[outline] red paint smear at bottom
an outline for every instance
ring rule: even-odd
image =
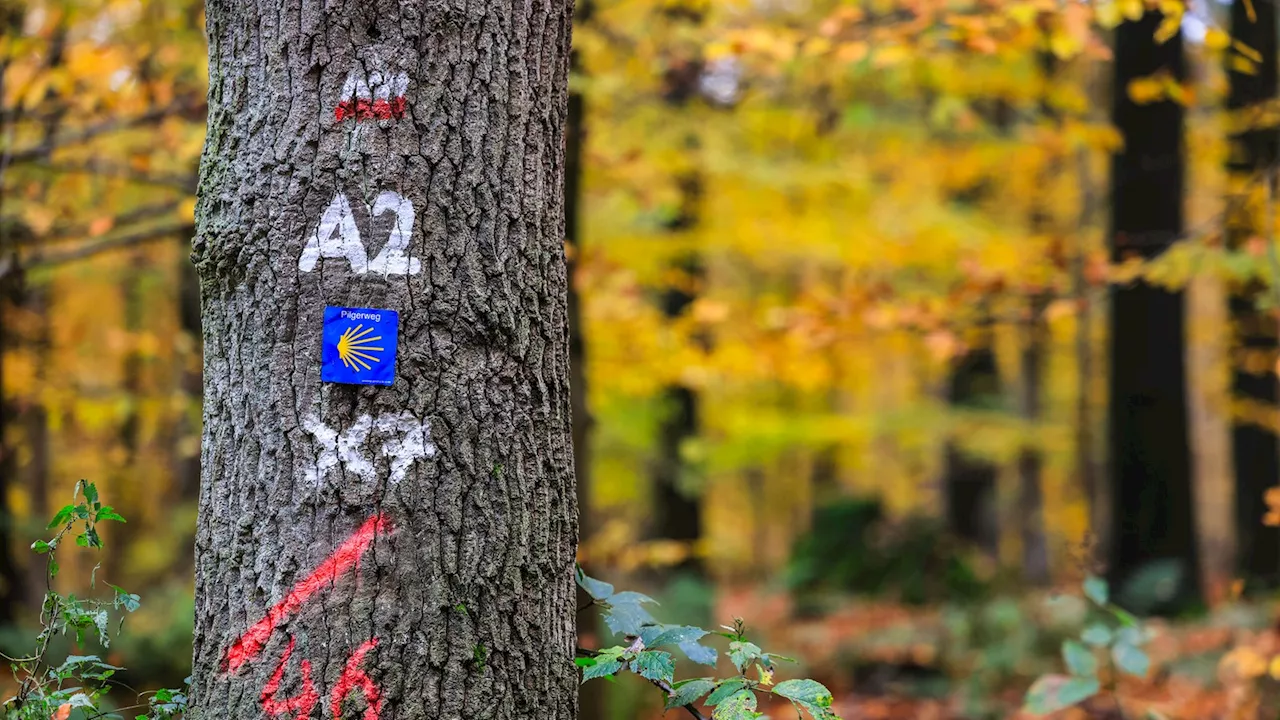
[[[302,691],[299,695],[281,700],[276,698],[289,659],[295,646],[295,639],[291,638],[277,668],[263,689],[261,696],[261,702],[264,710],[271,715],[277,716],[291,713],[295,713],[295,720],[308,720],[319,698],[319,694],[311,681],[311,663],[307,660],[301,660]]]
[[[307,577],[294,586],[284,599],[271,608],[265,617],[253,624],[227,651],[224,664],[228,672],[235,672],[259,654],[272,633],[279,624],[297,612],[306,601],[321,589],[336,582],[337,578],[356,565],[378,535],[386,532],[390,525],[387,515],[378,514],[368,520],[323,563]]]
[[[367,705],[362,720],[377,720],[381,712],[382,702],[380,690],[366,673],[358,667],[366,654],[376,646],[378,640],[374,638],[361,645],[347,661],[344,670],[333,688],[330,699],[330,710],[334,717],[341,717],[341,704],[343,700],[358,689],[364,696]]]

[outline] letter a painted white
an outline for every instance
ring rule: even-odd
[[[346,258],[353,272],[362,274],[368,271],[368,256],[355,222],[349,202],[344,193],[338,193],[325,210],[316,229],[308,240],[300,257],[298,266],[301,271],[308,272],[313,270],[320,258]]]
[[[396,219],[386,244],[378,255],[369,265],[369,271],[386,275],[418,274],[421,270],[420,260],[409,257],[408,248],[415,219],[415,211],[410,201],[393,191],[383,191],[377,198],[371,210],[371,215],[375,217],[392,210],[396,215]]]
[[[349,73],[343,87],[340,100],[365,99],[370,99],[370,89],[362,70],[358,69],[353,69]]]

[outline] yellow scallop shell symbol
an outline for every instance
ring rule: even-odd
[[[382,336],[366,337],[372,332],[374,328],[364,329],[362,324],[348,329],[340,337],[336,345],[339,357],[345,366],[359,373],[362,368],[368,370],[372,367],[369,363],[381,363],[381,358],[368,353],[384,351],[382,347],[374,347],[369,344],[382,340]]]

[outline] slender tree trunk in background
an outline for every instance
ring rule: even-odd
[[[570,91],[568,98],[565,151],[565,241],[569,253],[567,302],[569,334],[569,355],[573,443],[579,536],[584,543],[593,537],[595,529],[591,508],[591,438],[595,421],[590,411],[586,348],[583,332],[581,297],[577,290],[576,279],[582,251],[581,216],[583,209],[583,158],[587,134],[585,98],[580,91]],[[605,718],[605,683],[585,683],[579,686],[579,715],[584,718]],[[599,647],[596,637],[600,623],[598,613],[585,611],[577,614],[576,626],[580,647]],[[590,19],[591,1],[577,3],[574,22],[579,27]],[[579,588],[576,605],[584,608],[590,601],[591,597]],[[571,54],[571,72],[580,73],[578,54],[575,49]],[[594,567],[584,561],[583,568],[588,575],[595,576]]]
[[[1001,515],[998,499],[999,468],[987,460],[966,455],[952,438],[946,446],[942,484],[947,526],[955,537],[978,548],[994,561],[999,559]],[[1003,404],[1001,381],[994,351],[993,321],[985,298],[979,312],[977,341],[961,356],[953,360],[947,386],[947,402],[957,410],[998,409]],[[986,121],[1000,134],[1008,134],[1014,120],[1013,109],[1002,97],[979,108]]]
[[[993,558],[998,557],[999,547],[997,492],[998,469],[993,463],[964,454],[956,444],[951,441],[946,450],[943,484],[946,501],[946,516],[948,528],[958,538],[974,545]],[[1000,401],[1001,385],[989,327],[983,327],[978,343],[954,361],[949,383],[947,400],[952,406],[959,409],[978,409],[992,407]]]
[[[657,538],[686,542],[693,551],[702,535],[701,491],[692,488],[688,476],[693,472],[683,452],[687,442],[696,437],[699,430],[699,399],[695,389],[679,383],[665,387],[661,394],[663,418],[659,424],[654,472],[654,527]],[[685,137],[686,150],[694,159],[675,179],[680,203],[665,228],[673,233],[689,232],[698,224],[703,193],[703,177],[695,158],[700,153],[698,136],[692,132]],[[677,258],[670,269],[677,280],[662,293],[661,311],[670,322],[680,318],[694,302],[703,277],[702,257],[695,251],[690,251]],[[678,58],[672,62],[666,79],[665,100],[676,112],[696,97],[702,62]],[[701,13],[677,6],[667,12],[675,19],[687,18],[690,22],[701,22]],[[701,573],[702,563],[698,555],[692,554],[675,569]]]
[[[14,422],[14,404],[4,391],[4,355],[16,344],[11,320],[6,322],[6,315],[10,315],[17,304],[21,294],[20,273],[12,266],[0,278],[0,627],[9,626],[14,622],[18,605],[22,599],[21,573],[14,560],[12,543],[14,524],[14,516],[8,502],[9,485],[16,476],[18,467],[11,429]],[[16,264],[16,254],[10,255],[4,238],[0,236],[0,264],[10,256]]]
[[[1265,491],[1280,484],[1280,450],[1274,430],[1236,417],[1233,421],[1232,442],[1236,482],[1236,539],[1239,571],[1249,588],[1273,588],[1280,584],[1280,528],[1262,526]],[[1274,316],[1257,310],[1256,303],[1265,286],[1257,281],[1233,288],[1229,301],[1230,323],[1237,336],[1232,371],[1232,397],[1260,411],[1275,413],[1278,403],[1276,367],[1277,351],[1277,324]],[[1278,72],[1276,7],[1274,0],[1236,0],[1231,7],[1231,36],[1259,53],[1262,60],[1250,73],[1228,65],[1229,90],[1226,107],[1235,111],[1275,99],[1280,92]],[[1276,161],[1278,132],[1274,126],[1252,129],[1232,137],[1232,152],[1227,166],[1234,180],[1226,224],[1228,247],[1239,251],[1252,236],[1265,235],[1260,206],[1249,197],[1257,198],[1256,188],[1266,185],[1266,174]]]
[[[656,534],[659,538],[688,543],[694,551],[702,533],[700,492],[691,489],[688,477],[692,471],[683,452],[687,442],[697,436],[699,425],[699,400],[696,390],[681,383],[663,389],[663,417],[658,430],[657,457],[654,475]],[[697,297],[694,293],[674,286],[664,293],[662,304],[663,313],[670,321],[680,318]],[[702,277],[700,258],[690,255],[677,262],[676,272],[682,275],[685,282],[696,284]],[[690,175],[681,179],[682,196],[692,206],[701,192],[700,176]],[[678,565],[679,569],[701,572],[702,563],[698,556],[691,554],[688,559]],[[686,221],[678,221],[675,225],[685,225]],[[692,215],[687,223],[693,223]]]
[[[576,521],[571,430],[563,208],[565,123],[571,2],[448,4],[393,0],[327,5],[289,1],[263,5],[209,0],[210,102],[193,256],[201,282],[205,357],[204,432],[197,558],[192,720],[271,717],[470,718],[569,720],[575,716],[578,674],[573,663]],[[354,361],[328,365],[355,374],[353,343],[373,360],[366,373],[395,367],[390,386],[321,383],[322,345]],[[380,327],[377,343],[321,338],[325,306],[366,308],[340,326]]]
[[[49,458],[48,412],[41,399],[37,398],[24,413],[24,433],[31,455],[30,463],[23,469],[29,498],[29,517],[42,524],[48,518]],[[52,318],[49,313],[49,288],[45,286],[31,289],[26,298],[26,308],[39,317],[39,333],[32,341],[36,358],[36,393],[40,391],[48,380],[46,375],[50,362]],[[37,608],[43,601],[46,588],[46,566],[39,562],[29,562],[26,569],[27,581],[24,601],[28,607]]]
[[[1108,547],[1107,530],[1110,526],[1110,496],[1100,488],[1100,474],[1094,428],[1094,393],[1095,345],[1093,335],[1098,292],[1092,287],[1087,270],[1089,252],[1086,233],[1079,231],[1071,262],[1072,293],[1078,306],[1074,341],[1077,389],[1074,423],[1074,467],[1081,490],[1088,503],[1089,517],[1087,544],[1093,548]],[[1087,229],[1093,223],[1097,200],[1088,151],[1080,150],[1076,156],[1081,198],[1078,227]],[[1101,561],[1099,557],[1089,557],[1090,563]]]
[[[1112,290],[1110,342],[1109,461],[1114,498],[1109,577],[1122,594],[1134,574],[1156,560],[1176,563],[1179,580],[1172,592],[1154,597],[1154,609],[1167,610],[1195,599],[1200,583],[1194,520],[1185,364],[1184,293],[1169,291],[1138,281]],[[1186,76],[1181,33],[1161,44],[1153,38],[1162,15],[1149,11],[1141,21],[1124,23],[1116,30],[1113,119],[1124,140],[1124,147],[1114,156],[1112,170],[1112,260],[1118,262],[1130,257],[1153,258],[1169,247],[1183,231],[1184,147],[1184,108],[1168,99],[1139,106],[1128,97],[1128,82],[1164,70],[1180,81]]]
[[[1033,585],[1042,586],[1050,582],[1049,554],[1044,523],[1042,475],[1043,471],[1043,455],[1037,447],[1025,447],[1020,451],[1017,465],[1019,480],[1018,513],[1022,550],[1022,575],[1025,581]],[[1019,414],[1024,422],[1033,427],[1040,421],[1042,414],[1042,396],[1048,344],[1050,340],[1049,331],[1044,314],[1051,298],[1048,288],[1030,288],[1022,330],[1022,345],[1020,356]],[[1038,58],[1044,87],[1040,101],[1041,115],[1048,122],[1058,127],[1058,114],[1048,101],[1059,63],[1052,53],[1041,53]],[[1047,196],[1041,197],[1032,210],[1029,224],[1032,235],[1056,234]],[[1038,187],[1048,187],[1052,177],[1061,171],[1061,162],[1055,159],[1047,163],[1037,181]]]
[[[1030,584],[1040,586],[1048,584],[1050,580],[1049,554],[1044,523],[1042,478],[1043,458],[1039,448],[1023,447],[1018,456],[1019,493],[1018,502],[1020,531],[1022,548],[1022,577]],[[1041,420],[1044,367],[1049,334],[1044,315],[1048,300],[1047,293],[1037,292],[1028,297],[1027,317],[1023,325],[1023,344],[1020,355],[1021,380],[1019,406],[1021,418],[1032,427]]]

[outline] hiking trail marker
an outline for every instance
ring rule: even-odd
[[[362,308],[334,307],[325,307],[322,334],[321,381],[335,383],[388,386],[394,382],[398,334],[398,314],[395,310]]]

